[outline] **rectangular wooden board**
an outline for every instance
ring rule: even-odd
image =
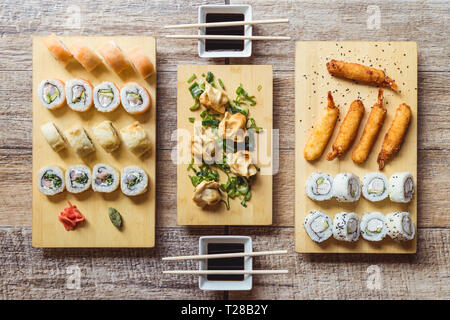
[[[296,162],[295,167],[296,173],[295,184],[296,188],[295,205],[295,248],[297,252],[308,253],[416,253],[417,239],[399,244],[388,237],[378,243],[371,243],[361,238],[355,243],[340,242],[332,238],[320,244],[313,242],[306,233],[302,223],[310,210],[317,209],[327,213],[332,219],[339,211],[355,212],[361,217],[365,212],[378,211],[384,214],[397,211],[409,211],[417,228],[417,194],[409,204],[394,203],[387,199],[378,203],[372,203],[362,197],[357,203],[338,203],[334,198],[328,201],[318,202],[309,199],[305,193],[305,183],[311,172],[324,172],[334,176],[341,172],[352,172],[360,177],[369,172],[378,171],[377,158],[385,135],[390,125],[396,110],[400,103],[406,103],[412,108],[412,119],[403,145],[399,153],[388,163],[383,171],[388,178],[395,172],[409,171],[413,175],[417,191],[417,44],[413,42],[296,42],[295,92],[296,96],[295,108]],[[353,150],[361,135],[372,107],[377,99],[378,87],[333,77],[327,71],[326,62],[332,59],[358,63],[386,70],[387,75],[395,80],[399,88],[398,93],[388,89],[384,90],[384,104],[387,109],[387,116],[377,140],[367,161],[361,165],[354,164],[351,157]],[[321,158],[313,162],[305,161],[303,154],[304,145],[316,120],[322,115],[327,102],[327,93],[330,89],[333,93],[334,100],[340,111],[340,119],[328,144]],[[350,104],[357,99],[363,100],[366,111],[361,123],[355,142],[343,157],[328,162],[325,158],[333,143]]]
[[[33,37],[33,192],[33,247],[154,247],[155,239],[155,209],[156,117],[156,73],[145,80],[130,68],[122,72],[120,77],[103,64],[90,73],[74,60],[66,68],[55,60],[42,42],[42,37]],[[137,82],[146,88],[151,95],[152,105],[147,113],[137,116],[129,115],[121,106],[112,113],[100,113],[93,107],[85,113],[79,113],[72,110],[66,105],[60,109],[52,111],[45,108],[41,105],[37,96],[38,85],[44,78],[55,78],[65,81],[75,78],[82,78],[90,81],[94,86],[104,81],[112,81],[119,87],[128,82]],[[37,171],[42,167],[48,165],[57,165],[66,170],[71,165],[84,163],[92,169],[96,163],[107,163],[118,170],[129,165],[138,165],[146,171],[149,177],[149,189],[145,194],[135,197],[126,197],[119,189],[110,194],[97,193],[90,190],[78,195],[71,194],[66,191],[55,196],[48,197],[39,192],[37,185]],[[41,134],[40,126],[49,121],[53,121],[62,132],[76,124],[81,124],[91,135],[93,125],[105,120],[111,120],[117,130],[137,120],[141,123],[151,139],[152,149],[141,158],[136,157],[122,144],[119,149],[109,154],[92,139],[97,151],[83,160],[69,147],[58,153],[54,152]],[[81,39],[92,48],[96,49],[108,41],[114,40],[124,52],[137,45],[144,50],[152,62],[156,66],[156,43],[154,37],[137,37],[120,36],[116,37],[59,37],[67,46],[76,39]],[[67,200],[77,206],[86,218],[86,222],[74,231],[66,231],[58,218],[59,213],[67,206]],[[108,216],[108,207],[114,207],[122,214],[123,225],[120,231],[113,226]]]
[[[177,95],[177,118],[178,130],[187,130],[189,137],[179,141],[179,146],[183,144],[183,150],[188,150],[188,154],[184,154],[187,161],[179,161],[177,169],[177,220],[179,225],[270,225],[272,221],[272,145],[271,137],[272,131],[272,94],[273,86],[272,65],[185,65],[178,66]],[[202,209],[196,206],[192,199],[194,188],[189,177],[193,173],[187,171],[188,163],[191,158],[190,151],[190,138],[193,133],[193,123],[188,121],[191,116],[201,121],[200,114],[205,108],[190,112],[189,107],[193,105],[194,101],[189,91],[190,84],[186,83],[193,73],[200,79],[202,73],[206,74],[209,70],[215,75],[216,86],[218,77],[222,80],[230,100],[236,97],[235,91],[241,83],[249,95],[254,95],[257,102],[256,106],[249,106],[249,116],[255,119],[257,125],[264,128],[264,133],[257,134],[262,141],[264,136],[268,136],[267,145],[263,146],[258,143],[259,152],[269,155],[270,160],[263,163],[257,160],[261,170],[255,182],[252,186],[252,197],[245,209],[240,203],[239,199],[230,199],[230,210],[227,210],[225,205],[221,204],[211,209]],[[221,176],[221,184],[226,181],[225,177]],[[178,159],[183,158],[179,155]]]

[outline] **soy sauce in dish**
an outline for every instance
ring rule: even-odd
[[[205,39],[205,50],[208,51],[228,50],[243,51],[244,49],[244,40],[223,40]],[[245,35],[245,26],[230,26],[228,27],[220,27],[206,28],[205,33],[207,35],[237,35],[241,36]],[[243,21],[245,18],[244,14],[216,13],[207,13],[206,16],[206,23],[220,22]]]
[[[214,259],[207,259],[207,270],[244,270],[244,257],[238,257],[236,258]],[[244,244],[240,243],[208,243],[207,250],[208,254],[212,254],[235,253],[244,252]],[[244,280],[244,275],[207,275],[207,280],[224,281],[240,281]]]

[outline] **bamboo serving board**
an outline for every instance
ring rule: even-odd
[[[178,135],[178,141],[177,192],[177,220],[179,225],[270,225],[272,221],[272,143],[271,139],[272,125],[272,91],[273,87],[272,66],[266,65],[188,65],[178,66],[177,97],[177,121],[179,133],[184,129],[189,135]],[[192,171],[186,171],[191,158],[191,137],[193,133],[193,123],[189,122],[189,118],[193,117],[201,121],[200,114],[204,109],[203,107],[196,111],[190,111],[189,107],[193,105],[194,101],[188,89],[190,85],[186,81],[195,73],[198,81],[202,74],[210,71],[214,74],[216,84],[219,89],[216,79],[221,78],[226,89],[225,91],[230,99],[236,98],[235,92],[240,83],[250,95],[254,95],[257,102],[256,106],[249,106],[249,116],[255,119],[257,125],[264,128],[265,133],[256,134],[261,140],[264,134],[269,137],[267,145],[258,144],[258,151],[268,155],[270,159],[267,163],[261,163],[258,157],[258,161],[261,171],[252,187],[252,197],[245,208],[240,205],[240,199],[230,199],[230,211],[222,203],[211,209],[202,209],[196,206],[192,199],[194,188],[188,175],[193,175]],[[221,183],[227,182],[222,174]],[[271,174],[262,175],[263,170]]]
[[[34,37],[33,42],[33,189],[33,222],[32,243],[34,247],[154,247],[155,239],[155,167],[156,157],[155,153],[156,133],[156,74],[144,80],[131,68],[123,71],[119,77],[105,65],[100,66],[90,73],[74,60],[66,68],[55,60],[42,42],[42,37]],[[149,91],[152,101],[151,109],[143,115],[133,116],[125,112],[122,106],[111,113],[100,113],[93,106],[86,114],[73,111],[66,105],[57,110],[51,111],[41,105],[37,96],[38,85],[45,78],[55,78],[65,81],[74,78],[82,78],[90,81],[94,86],[104,81],[112,81],[120,88],[124,83],[133,81],[142,85]],[[126,197],[119,188],[111,194],[96,193],[91,189],[78,195],[71,194],[66,191],[51,197],[44,196],[37,188],[37,172],[42,166],[57,165],[66,170],[70,165],[84,164],[91,168],[97,163],[107,163],[118,170],[129,165],[137,165],[143,168],[149,176],[148,192],[136,197]],[[149,135],[153,148],[141,158],[136,157],[123,144],[110,155],[93,139],[91,127],[104,120],[111,120],[117,131],[136,120],[140,122]],[[58,153],[54,152],[41,134],[40,126],[49,121],[53,121],[62,132],[76,124],[81,124],[92,138],[96,151],[84,160],[77,156],[70,146]],[[125,51],[138,44],[146,53],[154,65],[156,65],[156,45],[154,37],[129,37],[61,37],[66,46],[77,38],[81,39],[92,48],[96,49],[107,41],[114,40]],[[59,213],[67,206],[67,200],[77,206],[87,220],[73,231],[66,231],[58,218]],[[123,225],[120,231],[112,225],[108,215],[108,207],[114,207],[122,214]]]
[[[295,105],[296,163],[295,167],[296,173],[295,184],[296,188],[295,207],[295,248],[297,252],[306,253],[416,253],[417,235],[413,241],[398,243],[387,237],[379,243],[372,243],[361,238],[356,243],[350,243],[335,240],[333,237],[320,244],[313,242],[306,233],[302,223],[310,210],[317,209],[329,215],[331,219],[340,211],[355,212],[361,217],[365,212],[378,211],[384,214],[397,211],[409,211],[417,229],[417,75],[417,44],[413,42],[296,42],[296,75],[295,86],[296,100]],[[341,172],[352,172],[362,178],[366,173],[379,170],[376,160],[386,133],[389,128],[397,107],[404,102],[412,108],[412,117],[406,137],[399,153],[387,164],[383,171],[388,178],[395,172],[410,171],[414,177],[416,195],[409,204],[392,203],[388,198],[378,203],[369,202],[361,194],[361,199],[354,203],[339,203],[335,199],[319,202],[309,199],[305,193],[305,183],[311,172],[324,172],[334,176]],[[326,62],[332,59],[358,63],[386,70],[387,75],[395,80],[399,88],[398,93],[386,88],[384,90],[384,105],[387,109],[386,118],[377,140],[367,161],[361,165],[356,165],[352,160],[352,152],[360,138],[372,107],[377,99],[378,87],[334,77],[327,72]],[[332,137],[321,157],[313,162],[306,161],[303,156],[304,146],[314,123],[323,113],[327,103],[327,93],[330,89],[333,94],[334,100],[340,111],[339,118]],[[330,161],[325,160],[326,155],[330,150],[343,120],[352,101],[362,99],[366,111],[354,143],[343,157]]]

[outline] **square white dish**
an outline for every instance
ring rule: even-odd
[[[252,275],[246,274],[243,281],[224,281],[208,280],[206,275],[199,276],[199,288],[202,290],[226,290],[230,291],[239,290],[252,290]],[[207,254],[208,244],[211,243],[240,243],[244,244],[244,253],[252,252],[252,239],[247,236],[204,236],[199,238],[199,255]],[[244,257],[244,270],[252,270],[252,257]],[[200,260],[199,270],[208,270],[208,260]]]
[[[206,23],[206,15],[209,13],[237,13],[244,14],[244,20],[248,21],[252,20],[252,9],[251,5],[201,5],[198,10],[198,23]],[[200,39],[198,42],[198,48],[199,56],[203,58],[222,58],[245,57],[250,57],[252,52],[252,40],[244,40],[244,50],[240,51],[231,50],[217,51],[206,51],[205,44],[206,39]],[[252,36],[252,26],[247,24],[244,28],[245,32],[245,36]],[[198,28],[198,35],[205,35],[205,28]]]

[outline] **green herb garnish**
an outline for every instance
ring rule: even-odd
[[[189,88],[189,90],[191,94],[194,99],[198,98],[203,92],[204,91],[199,85],[197,82],[194,82]]]
[[[114,208],[110,207],[109,209],[108,207],[108,214],[110,219],[112,223],[115,227],[120,228],[122,227],[122,218],[119,212]]]
[[[219,77],[218,82],[219,84],[222,89],[225,90],[225,87],[221,79]]]
[[[191,74],[193,75],[187,80],[187,83],[191,83],[192,81],[196,79],[196,75],[195,74]]]
[[[194,123],[195,122],[195,118],[193,117],[189,117],[188,119],[190,123]]]

